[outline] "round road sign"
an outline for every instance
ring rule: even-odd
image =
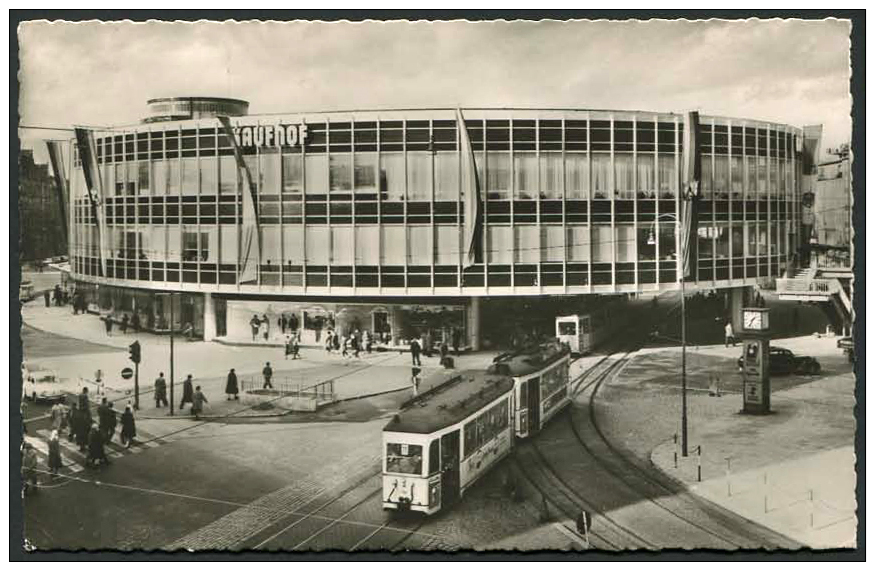
[[[133,375],[134,373],[132,369],[128,367],[122,369],[121,374],[122,378],[126,379],[130,379]]]

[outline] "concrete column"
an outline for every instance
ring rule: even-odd
[[[733,330],[737,335],[742,329],[743,325],[742,310],[750,296],[751,287],[746,286],[742,287],[730,288],[730,314]]]
[[[204,312],[203,325],[204,341],[211,341],[216,338],[216,320],[214,299],[211,293],[204,293]]]
[[[480,297],[471,297],[471,302],[467,309],[467,324],[469,345],[473,351],[480,351],[480,318],[481,314],[480,309]]]
[[[401,329],[401,309],[400,305],[391,305],[387,307],[390,312],[390,317],[392,333],[392,343],[396,346],[400,344],[402,338]]]

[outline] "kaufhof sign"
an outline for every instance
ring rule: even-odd
[[[252,125],[238,126],[234,128],[234,134],[239,147],[244,148],[259,147],[292,147],[304,145],[308,136],[307,124],[289,125]]]

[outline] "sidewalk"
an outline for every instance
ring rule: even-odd
[[[814,548],[855,547],[857,529],[855,489],[856,484],[854,443],[855,421],[854,375],[841,351],[835,348],[835,340],[820,340],[810,337],[774,341],[774,345],[813,355],[822,363],[826,375],[818,378],[802,378],[803,382],[772,393],[772,415],[750,416],[741,414],[741,396],[735,395],[714,398],[702,393],[689,394],[691,416],[689,446],[690,456],[684,458],[678,453],[678,468],[674,464],[676,445],[671,438],[652,450],[651,461],[661,471],[686,485],[695,493],[727,509]],[[698,353],[715,358],[736,357],[739,350],[703,346]],[[699,463],[703,481],[698,481]],[[695,453],[701,444],[701,458]]]

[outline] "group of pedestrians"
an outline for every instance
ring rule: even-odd
[[[356,328],[348,336],[342,337],[337,331],[327,330],[325,341],[325,350],[330,353],[340,351],[343,357],[351,357],[359,358],[363,351],[369,354],[373,352],[373,347],[374,339],[368,330],[362,331]]]
[[[253,314],[253,316],[249,323],[252,331],[252,340],[256,341],[260,333],[264,341],[268,341],[270,336],[270,323],[265,313],[260,319],[257,314]]]

